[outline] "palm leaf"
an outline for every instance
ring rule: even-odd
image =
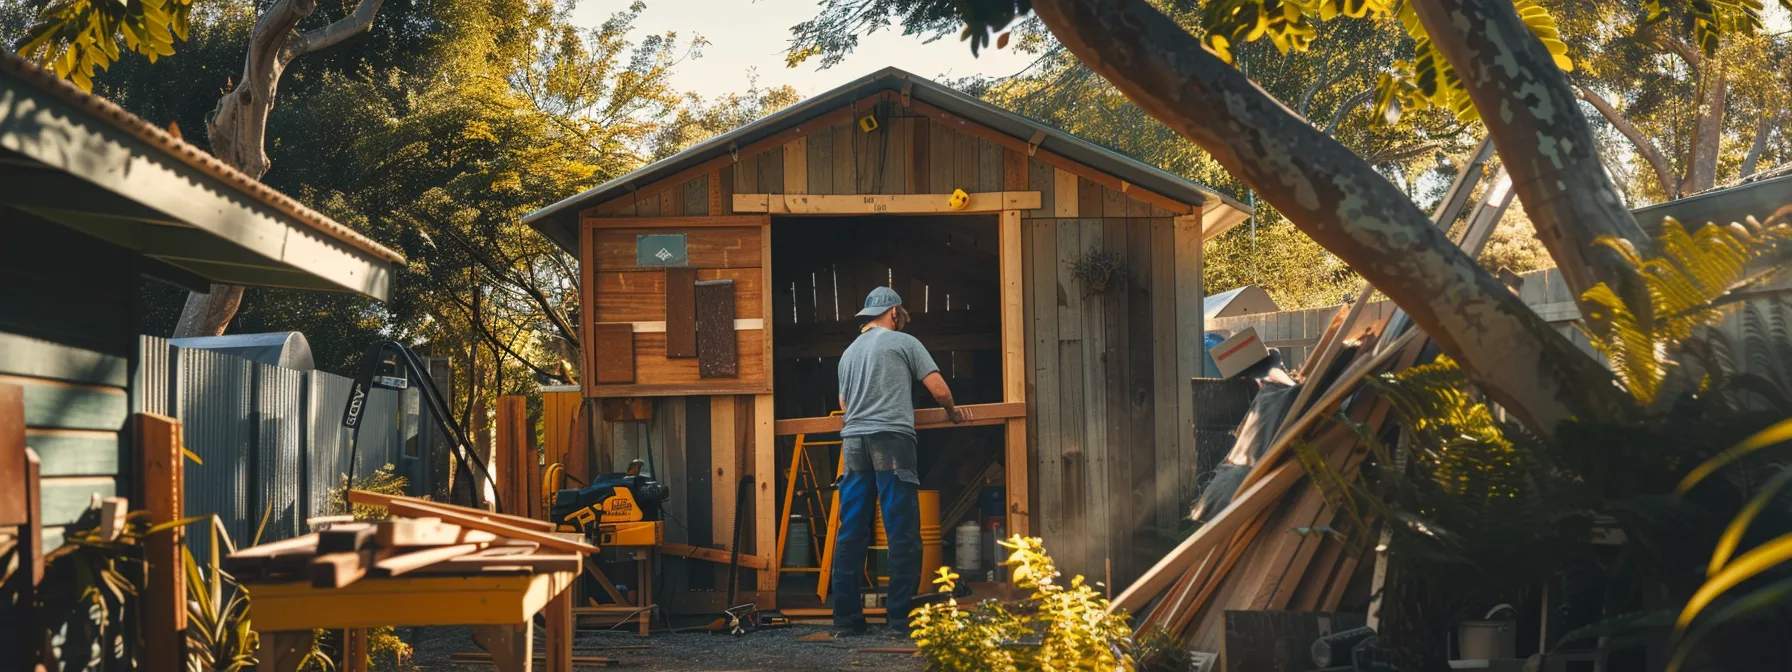
[[[1688,601],[1675,621],[1676,640],[1680,639],[1687,627],[1716,598],[1742,582],[1752,579],[1792,558],[1792,533],[1788,533],[1757,547],[1742,555],[1707,580]]]
[[[1792,419],[1786,419],[1749,437],[1721,453],[1707,460],[1696,467],[1683,478],[1676,488],[1676,494],[1683,496],[1707,477],[1736,460],[1762,449],[1792,440]]]

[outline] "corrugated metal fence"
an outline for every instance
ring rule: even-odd
[[[339,486],[348,470],[349,440],[339,421],[351,387],[350,379],[320,371],[303,371],[262,364],[231,355],[170,345],[166,339],[141,337],[141,410],[169,415],[182,421],[185,445],[200,461],[188,460],[185,470],[185,511],[188,516],[216,513],[239,545],[249,544],[266,514],[262,542],[289,538],[304,532],[305,519],[333,512],[330,492]],[[428,436],[418,436],[428,417],[419,414],[419,392],[414,388],[401,391],[376,388],[370,393],[354,473],[360,479],[389,463],[410,480],[412,495],[429,491]],[[196,554],[205,535],[190,535]]]

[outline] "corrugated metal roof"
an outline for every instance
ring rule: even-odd
[[[1656,232],[1663,218],[1671,216],[1686,226],[1695,227],[1709,223],[1726,224],[1743,221],[1749,215],[1764,221],[1781,207],[1792,204],[1792,174],[1750,182],[1732,187],[1711,190],[1677,200],[1646,206],[1633,210],[1633,215],[1646,231]]]
[[[1175,175],[898,68],[888,67],[758,120],[525,216],[524,221],[569,251],[577,249],[577,216],[582,210],[670,176],[689,167],[730,153],[788,128],[796,126],[866,96],[882,91],[900,91],[909,83],[912,97],[1025,142],[1041,131],[1046,136],[1040,146],[1062,156],[1177,201],[1212,209],[1218,207],[1238,212],[1232,219],[1243,219],[1252,209],[1231,195]]]
[[[0,73],[18,80],[115,127],[164,152],[169,156],[222,182],[233,190],[295,219],[320,233],[394,264],[405,263],[402,255],[315,211],[231,167],[209,154],[130,113],[111,101],[89,93],[9,52],[0,52]]]

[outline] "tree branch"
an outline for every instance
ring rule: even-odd
[[[1782,110],[1777,112],[1763,113],[1757,122],[1754,138],[1745,156],[1740,168],[1740,178],[1748,178],[1756,172],[1760,159],[1763,154],[1770,139],[1774,128],[1786,113]]]
[[[1193,37],[1149,3],[1105,0],[1033,0],[1034,10],[1067,48],[1149,114],[1197,144],[1326,249],[1344,261],[1405,310],[1493,398],[1542,435],[1552,435],[1564,419],[1610,419],[1625,407],[1609,371],[1581,352],[1447,238],[1411,200],[1361,158],[1262,91],[1237,70],[1210,53]]]
[[[1639,155],[1646,160],[1654,171],[1664,194],[1670,199],[1679,198],[1681,185],[1680,180],[1658,148],[1619,111],[1586,85],[1577,85],[1576,90],[1577,97],[1590,103],[1610,124],[1630,141]]]
[[[532,285],[514,278],[507,268],[502,267],[493,260],[487,254],[451,226],[436,224],[434,228],[445,233],[450,239],[467,251],[470,256],[496,278],[522,291],[542,310],[549,321],[566,341],[575,348],[581,347],[578,332],[552,305],[545,293]]]
[[[1648,38],[1652,41],[1680,57],[1689,67],[1695,77],[1699,75],[1704,66],[1704,58],[1702,53],[1691,45],[1664,31],[1657,25],[1648,28]]]
[[[1348,99],[1335,110],[1331,119],[1324,129],[1324,134],[1334,138],[1342,122],[1352,110],[1369,101],[1374,94],[1375,89],[1371,88],[1355,95]]]
[[[298,36],[292,58],[331,47],[355,35],[369,31],[382,4],[382,0],[360,0],[354,12],[322,28],[306,32]]]

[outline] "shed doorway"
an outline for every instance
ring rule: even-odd
[[[960,406],[1004,402],[1002,283],[999,214],[963,215],[880,215],[773,217],[771,227],[774,408],[779,421],[826,417],[839,410],[837,368],[840,355],[859,333],[858,312],[871,289],[888,285],[900,294],[913,320],[906,330],[929,350]],[[998,420],[981,425],[920,429],[916,440],[922,490],[938,491],[939,520],[931,521],[950,540],[952,528],[965,520],[984,521],[977,504],[985,488],[1005,485],[1005,423]],[[779,604],[787,608],[823,607],[816,580],[827,539],[824,516],[831,516],[832,484],[838,465],[837,433],[804,433],[806,455],[816,474],[823,518],[809,528],[809,544],[783,542],[792,555],[782,559]],[[780,496],[788,486],[798,435],[780,431],[777,443]],[[818,509],[803,502],[801,482],[788,509],[780,498],[780,540],[788,540],[784,520]],[[917,411],[940,406],[917,382],[910,387]],[[950,541],[942,543],[941,562],[955,562]]]

